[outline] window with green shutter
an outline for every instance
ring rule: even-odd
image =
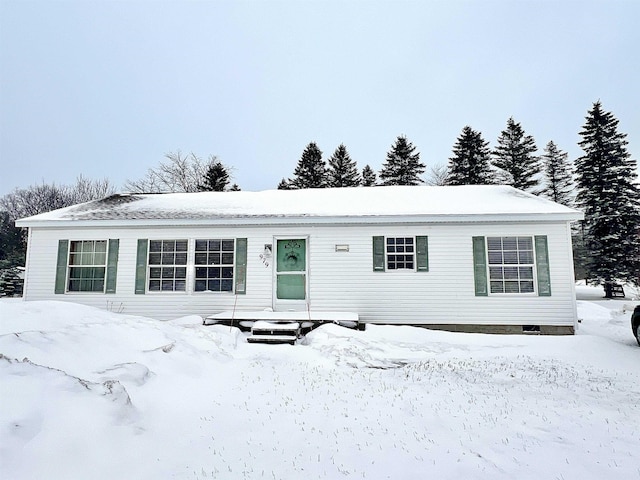
[[[378,272],[401,270],[409,270],[421,272],[426,272],[429,270],[428,257],[428,236],[395,237],[373,236],[373,270]]]
[[[537,294],[541,296],[550,296],[551,292],[547,240],[546,236],[493,236],[489,237],[473,237],[474,278],[476,296],[485,296],[489,294]]]

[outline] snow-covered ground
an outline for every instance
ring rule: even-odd
[[[200,317],[188,317],[166,322],[122,315],[68,303],[0,300],[0,477],[4,479],[387,479],[640,479],[640,351],[629,329],[630,310],[639,301],[602,300],[600,291],[579,304],[580,326],[576,336],[504,336],[439,332],[407,327],[373,326],[362,332],[329,325],[310,333],[302,344],[278,346],[247,344],[243,333],[227,326],[202,326]],[[577,293],[587,299],[591,291],[582,287]]]

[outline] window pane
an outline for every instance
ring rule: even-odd
[[[502,242],[503,246],[503,250],[517,250],[517,237],[503,237]]]
[[[233,281],[228,279],[224,280],[222,280],[220,290],[223,291],[232,291],[233,283]]]
[[[533,242],[531,237],[518,237],[518,249],[521,250],[533,250]]]
[[[518,267],[505,267],[504,270],[504,278],[508,280],[511,280],[518,279]]]
[[[150,268],[149,270],[150,278],[158,279],[161,278],[161,268]]]
[[[231,267],[223,267],[222,270],[222,277],[225,278],[233,278],[233,268]]]
[[[502,250],[502,242],[501,237],[488,237],[487,240],[488,250]]]
[[[502,267],[490,267],[489,269],[490,279],[493,280],[500,280],[504,278],[503,271]]]
[[[524,282],[520,282],[521,289],[521,293],[533,293],[534,291],[533,284],[534,286],[533,281],[522,281]]]
[[[158,280],[150,280],[149,283],[149,290],[152,291],[160,291],[160,281]]]
[[[519,275],[520,279],[529,280],[529,279],[533,280],[533,267],[519,267]]]
[[[519,257],[519,263],[522,264],[533,264],[533,251],[519,251],[518,255]]]
[[[176,253],[175,258],[175,264],[180,265],[186,265],[187,261],[187,254],[185,253]]]
[[[195,251],[198,252],[202,252],[207,250],[208,248],[208,242],[205,240],[196,240],[195,243]]]
[[[95,251],[98,253],[106,253],[107,249],[107,242],[105,241],[96,241],[95,244]]]
[[[209,243],[209,250],[212,251],[220,251],[221,249],[221,240],[210,240]]]
[[[198,265],[206,265],[207,263],[207,253],[196,253],[195,256],[195,264]]]
[[[489,264],[501,264],[503,263],[502,252],[500,251],[489,251],[488,254]]]
[[[490,284],[491,293],[504,293],[503,282],[497,281],[491,281]]]
[[[195,285],[195,291],[205,291],[206,289],[206,284],[207,284],[206,280],[196,280]]]
[[[503,256],[504,258],[504,264],[516,264],[518,263],[518,259],[517,252],[515,251],[505,251]]]
[[[178,252],[187,252],[188,248],[188,241],[186,240],[180,240],[175,242],[175,250]]]
[[[208,283],[208,290],[213,291],[220,291],[220,288],[221,284],[220,280],[210,280]]]
[[[233,253],[226,253],[222,254],[222,264],[229,265],[233,264]]]
[[[234,249],[234,241],[232,240],[223,240],[222,243],[222,250],[225,251],[233,251]]]
[[[505,293],[519,293],[519,282],[515,281],[505,281],[504,284]]]
[[[149,251],[152,252],[161,252],[162,250],[162,242],[160,241],[150,241],[149,244]]]

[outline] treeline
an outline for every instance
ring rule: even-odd
[[[469,126],[465,126],[453,147],[452,155],[446,165],[433,165],[424,179],[426,165],[420,161],[420,154],[405,135],[398,136],[386,155],[386,160],[377,174],[369,165],[365,165],[361,172],[343,144],[339,145],[328,160],[323,159],[322,152],[315,142],[309,143],[304,150],[291,177],[281,179],[277,189],[325,188],[386,185],[461,185],[504,184],[538,195],[542,195],[565,205],[572,204],[573,181],[571,164],[566,153],[559,149],[552,140],[548,142],[542,155],[536,155],[537,149],[533,136],[527,135],[520,124],[511,117],[497,140],[497,145],[492,151],[480,132]]]
[[[552,141],[547,142],[540,155],[533,137],[525,132],[521,124],[510,118],[492,150],[479,131],[467,125],[463,128],[454,145],[448,163],[432,166],[424,179],[426,168],[416,148],[406,136],[398,136],[390,148],[379,172],[366,165],[360,170],[344,144],[339,145],[326,161],[316,142],[309,143],[304,150],[290,178],[282,178],[277,189],[292,189],[389,185],[466,185],[505,184],[584,211],[586,217],[574,230],[574,254],[577,278],[587,278],[594,282],[607,283],[616,281],[640,283],[640,189],[637,176],[637,162],[628,154],[626,135],[618,131],[618,121],[611,112],[604,111],[600,102],[596,102],[588,112],[580,134],[583,154],[572,163],[568,155]],[[25,234],[13,225],[16,219],[106,196],[116,191],[108,180],[93,181],[80,177],[73,186],[39,185],[17,190],[0,198],[0,268],[24,264]],[[157,167],[149,169],[143,179],[126,181],[124,190],[136,193],[219,191],[241,190],[239,186],[231,183],[231,169],[212,154],[205,160],[192,153],[186,156],[179,152],[167,154]]]

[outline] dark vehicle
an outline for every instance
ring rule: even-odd
[[[639,345],[640,345],[640,305],[639,305],[635,307],[635,308],[631,318],[631,324],[633,333]]]

